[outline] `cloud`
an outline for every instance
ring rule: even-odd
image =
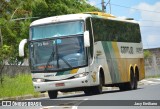
[[[97,5],[96,4],[96,1],[87,1],[87,3],[93,6]]]
[[[137,6],[133,6],[132,8],[134,8],[139,9],[141,20],[140,19],[140,24],[142,35],[142,37],[144,48],[151,48],[160,47],[160,12],[159,8],[160,6],[160,2],[157,2],[154,4],[153,5],[149,4],[143,2],[143,3],[138,4]],[[134,11],[132,10],[134,9],[130,10],[132,13],[136,11]]]
[[[148,38],[147,36],[147,39],[148,43],[157,42],[155,43],[160,42],[159,39],[160,39],[158,35],[151,35],[150,37],[150,34]]]

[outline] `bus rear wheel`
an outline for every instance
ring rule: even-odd
[[[138,75],[136,74],[134,78],[134,89],[137,89],[138,85]]]
[[[130,82],[128,84],[128,90],[133,90],[135,85],[135,78],[133,70],[130,70]]]
[[[58,92],[56,91],[48,91],[48,95],[50,99],[54,99],[57,98]]]
[[[135,89],[137,86],[136,87],[137,80],[134,75],[134,74],[133,70],[130,70],[130,81],[126,83],[123,83],[119,85],[119,89],[122,91],[131,90]]]

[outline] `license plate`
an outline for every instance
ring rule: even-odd
[[[65,84],[63,83],[56,83],[55,85],[56,87],[65,86]]]

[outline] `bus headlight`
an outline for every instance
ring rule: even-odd
[[[45,80],[44,79],[34,78],[31,80],[34,82],[45,82]]]
[[[86,76],[90,73],[88,72],[85,72],[78,74],[73,77],[78,78]]]

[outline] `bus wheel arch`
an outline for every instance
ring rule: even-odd
[[[97,74],[98,82],[99,80],[98,85],[85,88],[84,91],[85,95],[99,94],[103,93],[102,92],[102,89],[104,88],[102,88],[105,82],[104,81],[104,71],[102,67],[99,67]]]
[[[103,87],[104,83],[104,72],[101,66],[98,71],[98,76],[99,84],[98,85],[93,87],[94,88],[93,93],[94,94],[101,94],[102,92]]]
[[[105,80],[104,77],[104,71],[102,67],[99,67],[98,73],[98,77],[99,83],[98,85],[93,87],[94,91],[93,89],[93,94],[101,94],[103,89],[103,86],[105,82],[103,81]]]

